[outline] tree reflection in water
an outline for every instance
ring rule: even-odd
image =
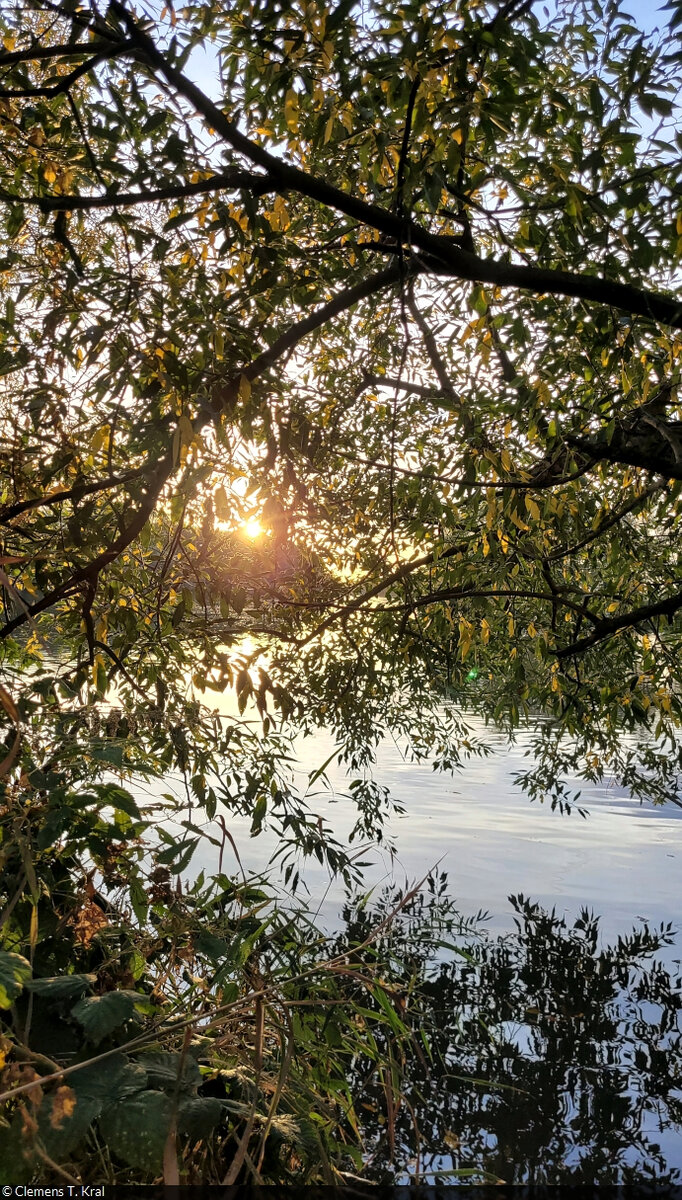
[[[381,950],[387,962],[402,963],[386,980],[398,1016],[412,1028],[416,1052],[405,1062],[387,1033],[380,1049],[393,1064],[392,1075],[356,1058],[351,1068],[355,1086],[366,1099],[358,1115],[364,1124],[370,1172],[379,1180],[456,1180],[452,1173],[475,1169],[476,1175],[512,1183],[614,1184],[648,1180],[673,1183],[682,1179],[682,1063],[680,978],[655,957],[657,951],[673,942],[672,925],[655,930],[643,925],[612,945],[601,945],[598,918],[584,910],[572,926],[521,896],[511,897],[518,933],[501,937],[474,936],[460,924],[446,894],[446,876],[430,881],[430,895],[412,901]],[[346,937],[361,942],[376,922],[377,912],[350,905],[345,909]],[[395,904],[397,894],[384,894],[381,912]],[[421,978],[419,1006],[413,985]]]

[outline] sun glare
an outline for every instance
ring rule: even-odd
[[[260,536],[263,532],[263,528],[260,522],[257,518],[250,518],[242,523],[242,532],[250,539],[254,539]]]

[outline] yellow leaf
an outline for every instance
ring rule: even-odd
[[[535,500],[532,499],[530,495],[526,494],[525,499],[525,504],[527,509],[534,520],[540,520],[540,510],[538,505]]]
[[[453,141],[454,141],[459,145],[461,145],[463,140],[463,133],[461,129],[457,129],[452,132],[451,136]]]
[[[676,232],[678,236],[682,236],[682,210],[677,214],[676,225]]]
[[[99,427],[94,433],[91,438],[90,443],[91,448],[95,453],[104,447],[108,445],[110,433],[110,428],[108,423]]]
[[[239,390],[239,398],[242,402],[247,403],[251,394],[251,382],[245,374],[241,375]]]
[[[54,183],[56,179],[56,170],[55,165],[51,160],[47,160],[43,167],[43,177],[48,184]]]
[[[289,226],[290,222],[286,203],[281,195],[277,195],[274,202],[273,208],[279,220],[279,228],[282,230],[286,230]]]
[[[191,422],[187,415],[183,413],[178,422],[178,428],[180,432],[180,443],[182,447],[191,445],[194,438],[194,430]]]
[[[512,510],[509,515],[512,521],[518,529],[526,533],[529,529],[528,525],[522,520],[516,512]]]
[[[293,89],[289,89],[285,98],[284,113],[287,126],[291,132],[296,132],[298,128],[298,117],[299,99],[297,94]]]
[[[229,521],[231,513],[225,488],[221,484],[214,493],[214,501],[215,513],[219,521]]]

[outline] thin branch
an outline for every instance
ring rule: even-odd
[[[29,48],[3,53],[0,57],[0,68],[15,65],[24,62],[39,61],[54,58],[79,57],[85,55],[95,55],[101,52],[111,53],[112,42],[103,40],[99,41],[95,40],[87,43],[65,43],[52,46],[34,46]]]
[[[400,281],[401,276],[400,267],[396,264],[342,291],[325,305],[294,324],[269,347],[247,365],[227,383],[221,384],[213,391],[213,411],[217,412],[236,401],[243,376],[250,382],[262,375],[281,357],[296,346],[301,339],[362,300]],[[208,417],[201,422],[205,424]]]
[[[548,593],[527,589],[499,589],[454,588],[452,589],[442,589],[425,595],[406,603],[387,606],[373,610],[378,613],[403,611],[407,609],[415,609],[445,600],[479,598],[509,598],[546,600],[554,604],[559,603],[591,621],[596,627],[599,623],[599,619],[582,605],[570,600],[563,594],[563,590]]]
[[[110,192],[104,195],[92,195],[64,194],[57,196],[41,197],[34,195],[28,197],[12,196],[5,191],[1,198],[24,204],[35,204],[44,213],[59,211],[83,211],[102,208],[132,206],[170,199],[181,199],[225,189],[248,189],[256,196],[270,191],[281,190],[268,176],[234,168],[230,168],[209,178],[186,184],[173,184],[140,192]]]
[[[87,74],[102,61],[120,56],[136,48],[133,40],[129,39],[102,49],[91,57],[87,62],[81,64],[67,75],[62,77],[57,84],[38,87],[28,87],[17,89],[0,88],[0,98],[30,98],[37,97],[54,98],[67,92],[77,80]]]
[[[71,488],[18,502],[0,510],[0,524],[6,524],[23,513],[34,508],[50,506],[71,500],[78,501],[86,496],[124,484],[149,472],[152,468],[152,464],[148,464],[118,476],[113,476],[95,483],[77,485]]]
[[[552,552],[547,557],[547,561],[556,561],[562,558],[570,556],[599,538],[609,529],[616,525],[626,516],[637,508],[658,491],[666,490],[666,484],[655,484],[645,489],[643,493],[621,508],[607,520],[603,522],[592,532],[582,540],[570,547]]]
[[[424,471],[395,466],[394,472],[426,482],[435,482],[468,488],[503,490],[507,489],[531,491],[541,491],[575,481],[587,473],[589,466],[583,467],[568,475],[551,478],[493,480],[485,479],[472,480],[462,476],[437,475]],[[391,467],[389,463],[385,463],[338,449],[334,449],[334,454],[351,462],[355,462],[382,470],[390,471]],[[534,470],[546,465],[542,462],[534,466]]]
[[[461,553],[468,548],[471,538],[466,541],[449,547],[436,557],[431,553],[406,563],[379,582],[356,599],[345,604],[319,624],[299,645],[302,647],[317,638],[339,620],[361,608],[365,603],[379,594],[394,583],[401,581],[423,566],[430,566]]]

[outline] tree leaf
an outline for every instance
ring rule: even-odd
[[[101,1123],[101,1133],[111,1151],[130,1166],[149,1174],[158,1174],[161,1170],[164,1148],[170,1127],[174,1108],[173,1098],[163,1091],[147,1090],[128,1097],[125,1102],[107,1108],[103,1114]]]
[[[74,974],[62,976],[35,978],[25,984],[26,988],[42,998],[53,1000],[59,1000],[71,997],[92,989],[96,981],[96,976],[92,974]]]
[[[83,998],[72,1010],[72,1016],[82,1024],[87,1040],[97,1045],[115,1029],[130,1019],[134,1012],[136,995],[132,992],[117,990],[100,995]]]
[[[28,960],[17,953],[0,951],[0,1008],[5,1009],[10,1008],[16,998],[30,979],[32,974],[32,969]]]

